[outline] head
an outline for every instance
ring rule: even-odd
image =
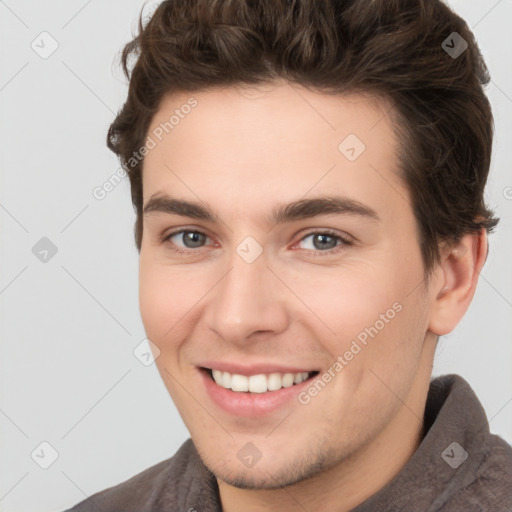
[[[421,413],[438,335],[452,331],[469,306],[487,252],[486,235],[498,223],[482,199],[492,150],[493,126],[490,106],[482,87],[490,79],[474,38],[464,21],[439,0],[353,0],[253,1],[164,0],[146,24],[140,18],[138,35],[124,49],[121,61],[130,80],[127,100],[108,131],[107,143],[128,171],[136,216],[135,241],[140,254],[140,307],[146,333],[161,352],[156,364],[203,459],[219,478],[241,487],[270,487],[293,483],[331,467],[419,420],[410,411]],[[275,366],[319,372],[293,400],[266,414],[238,414],[219,408],[204,390],[204,368],[219,363],[226,368]],[[457,59],[445,51],[441,43],[456,31],[469,45]],[[249,469],[236,454],[250,441],[262,455],[260,463]]]

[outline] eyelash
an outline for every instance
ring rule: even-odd
[[[327,230],[312,231],[302,237],[299,241],[300,242],[309,237],[316,234],[327,235],[342,242],[342,243],[335,246],[334,248],[323,251],[319,250],[312,250],[304,249],[308,252],[311,252],[314,257],[318,256],[322,256],[335,254],[354,244],[351,241],[341,236],[332,230],[326,229]],[[178,234],[190,232],[199,234],[209,238],[206,234],[201,231],[193,229],[180,229],[164,236],[162,240],[163,243],[170,242],[170,238]],[[171,250],[180,254],[190,254],[196,252],[202,248],[194,249],[185,249],[177,247],[172,244],[173,246]]]

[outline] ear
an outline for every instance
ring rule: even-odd
[[[441,261],[436,271],[439,277],[436,281],[432,291],[433,299],[429,324],[429,330],[438,335],[444,335],[450,333],[460,321],[468,309],[475,292],[480,272],[486,260],[488,252],[487,234],[484,228],[479,233],[466,235],[457,243],[445,248],[442,253]]]

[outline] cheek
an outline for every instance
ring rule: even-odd
[[[170,269],[165,270],[162,266],[141,252],[139,271],[139,304],[141,316],[148,337],[160,345],[169,334],[168,332],[178,320],[183,308],[185,290],[181,290],[182,283],[175,279]],[[179,288],[181,293],[176,293]]]
[[[374,263],[355,261],[350,265],[316,273],[315,277],[305,280],[298,275],[288,277],[294,283],[297,296],[302,297],[306,305],[315,315],[307,315],[310,329],[316,332],[331,356],[335,358],[351,348],[353,342],[357,341],[362,348],[356,358],[362,362],[367,359],[381,361],[387,360],[388,354],[398,351],[407,358],[407,351],[412,358],[419,347],[411,338],[419,339],[423,327],[425,313],[422,309],[424,300],[419,296],[418,282],[422,280],[421,261],[404,271],[400,262],[381,254],[375,254]],[[359,351],[356,345],[352,350]]]
[[[139,267],[139,306],[142,320],[148,337],[156,342],[162,350],[184,337],[194,320],[200,310],[200,300],[214,283],[205,273],[180,266],[166,264],[154,257],[141,251]]]
[[[355,335],[363,328],[375,322],[381,313],[385,313],[397,299],[398,292],[390,278],[391,273],[382,271],[383,266],[379,262],[373,265],[362,261],[352,261],[346,264],[336,267],[317,269],[306,276],[302,273],[289,273],[284,280],[293,284],[293,291],[301,301],[300,305],[303,312],[308,313],[304,306],[313,313],[308,315],[302,314],[303,317],[308,316],[318,325],[317,332],[320,327],[328,334],[332,333],[332,340],[344,340]]]

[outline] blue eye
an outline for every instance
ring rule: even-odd
[[[323,231],[314,231],[302,237],[297,245],[312,237],[309,248],[303,249],[307,252],[314,256],[321,255],[330,255],[346,248],[352,244],[351,241],[329,230]],[[205,233],[195,230],[182,229],[171,233],[165,236],[162,241],[165,242],[170,242],[172,250],[181,254],[197,252],[197,249],[201,249],[209,238]]]
[[[309,244],[313,246],[308,249],[315,250],[321,250],[323,253],[323,248],[328,250],[338,246],[338,240],[341,240],[341,238],[337,236],[332,235],[328,233],[324,233],[316,232],[318,233],[313,233],[306,236],[301,239],[301,242],[303,242],[309,238],[312,238],[312,242],[313,243]]]
[[[177,237],[178,241],[180,239],[185,244],[185,248],[180,248],[179,246],[175,249],[177,252],[184,253],[201,247],[201,243],[208,238],[205,234],[199,231],[193,230],[182,230],[171,233],[164,238],[164,241],[171,241],[172,245],[176,245],[176,243],[172,241],[172,238]]]
[[[311,252],[313,256],[326,256],[331,255],[345,249],[353,243],[351,241],[330,230],[323,231],[314,231],[302,237],[299,243],[311,238],[310,247],[305,249],[306,251]]]

